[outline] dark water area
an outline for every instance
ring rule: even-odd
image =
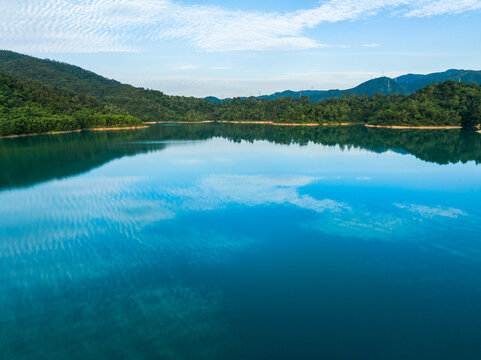
[[[440,131],[369,129],[361,127],[285,128],[271,126],[206,124],[202,125],[157,126],[133,131],[90,132],[0,140],[0,359],[480,359],[481,348],[481,134],[458,130]]]

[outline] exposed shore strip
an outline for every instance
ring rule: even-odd
[[[277,126],[346,126],[357,125],[359,124],[351,123],[278,123],[270,121],[263,122],[261,121],[217,121],[220,123],[244,124],[261,124],[261,125],[265,124]]]
[[[120,130],[128,130],[137,129],[148,128],[148,126],[144,125],[145,126],[140,126],[122,127],[112,127],[100,128],[96,128],[86,129],[82,131],[101,131]]]
[[[14,138],[31,136],[48,135],[53,135],[70,133],[74,133],[86,131],[101,131],[124,130],[129,130],[146,128],[149,126],[133,126],[129,127],[115,127],[99,128],[81,129],[61,131],[56,131],[40,133],[20,134],[14,135],[0,136],[0,139],[5,138]]]
[[[394,126],[376,125],[372,125],[366,124],[363,126],[371,128],[379,128],[400,129],[428,129],[432,130],[441,129],[460,129],[463,127],[459,126]]]
[[[210,123],[214,123],[214,121],[210,120],[206,120],[204,121],[155,121],[145,122],[143,123],[147,125],[162,124],[197,124]]]
[[[14,138],[30,136],[51,135],[80,132],[85,131],[105,131],[126,130],[130,130],[147,128],[147,125],[162,124],[193,124],[216,123],[239,124],[253,124],[262,125],[285,126],[306,126],[310,127],[319,126],[346,126],[363,125],[358,123],[278,123],[270,121],[220,121],[207,120],[203,121],[165,121],[145,122],[143,126],[119,127],[113,127],[70,130],[64,131],[56,131],[41,133],[24,134],[0,136],[0,139],[5,138]],[[376,125],[364,124],[363,126],[370,128],[404,129],[442,130],[453,129],[462,129],[462,126],[398,126]],[[481,130],[476,131],[481,134]]]
[[[400,129],[424,129],[428,130],[455,129],[461,129],[461,126],[402,126],[375,125],[355,123],[278,123],[270,121],[225,121],[227,120],[220,121],[206,120],[204,121],[181,121],[183,122],[169,121],[147,122],[144,124],[190,124],[213,123],[243,124],[273,125],[276,126],[347,126],[362,125],[369,128],[377,128]]]
[[[144,124],[194,124],[213,123],[236,124],[248,124],[263,125],[286,126],[343,126],[362,125],[358,123],[280,123],[269,121],[230,121],[224,120],[220,121],[206,120],[204,121],[167,121],[147,122]]]

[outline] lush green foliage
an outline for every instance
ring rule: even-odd
[[[47,85],[64,88],[75,92],[87,94],[113,106],[124,109],[130,114],[147,122],[152,121],[170,120],[179,121],[187,119],[204,119],[206,115],[210,113],[209,109],[212,104],[206,100],[191,97],[171,96],[166,95],[159,91],[145,89],[123,84],[113,80],[107,79],[94,73],[75,66],[55,61],[40,59],[8,51],[0,51],[0,72],[4,72],[17,77],[24,77],[42,82]]]
[[[471,127],[481,123],[481,87],[473,83],[469,85],[452,81],[430,85],[409,96],[393,95],[355,96],[327,99],[317,103],[310,102],[308,97],[294,98],[286,97],[273,100],[265,100],[250,98],[244,100],[240,99],[234,99],[215,105],[211,118],[217,120],[232,120],[263,121],[303,123],[341,123],[345,122],[365,124],[388,125],[433,126],[462,126]]]
[[[398,98],[397,100],[389,104],[385,104],[368,119],[370,123],[382,125],[392,125],[447,126],[452,125],[457,126],[472,127],[481,123],[481,87],[472,83],[468,85],[464,83],[458,83],[454,81],[449,81],[441,83],[429,85],[410,96]]]
[[[129,126],[142,125],[141,121],[116,108],[102,104],[99,100],[87,95],[72,92],[67,90],[44,85],[34,81],[24,79],[20,80],[8,75],[0,75],[0,136],[19,134],[40,133],[52,131],[61,131],[103,127]]]

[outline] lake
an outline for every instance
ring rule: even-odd
[[[0,359],[480,359],[481,353],[481,134],[458,130],[445,131],[369,129],[357,126],[308,128],[253,125],[157,125],[134,131],[88,132],[0,140]]]

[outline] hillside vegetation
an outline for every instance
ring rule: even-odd
[[[399,95],[349,96],[345,95],[341,98],[326,99],[317,103],[311,102],[307,96],[296,98],[285,97],[272,100],[262,100],[251,98],[243,100],[235,99],[217,104],[214,111],[213,118],[217,120],[236,120],[240,119],[256,121],[323,123],[354,123],[380,125],[433,126],[459,126],[472,127],[481,123],[481,86],[473,84],[458,83],[454,81],[448,81],[443,83],[429,85],[413,94],[408,96]]]
[[[208,113],[211,103],[206,100],[191,97],[169,96],[159,91],[145,89],[123,84],[114,80],[107,79],[94,73],[75,66],[56,61],[40,59],[8,51],[0,51],[0,71],[16,77],[23,77],[39,81],[47,85],[64,88],[72,91],[89,95],[109,104],[122,108],[131,115],[140,118],[144,121],[153,121],[168,120],[181,121],[185,119],[193,119],[193,111],[198,117],[199,113]]]
[[[83,129],[101,127],[134,126],[143,124],[140,119],[127,115],[124,111],[104,105],[97,99],[87,95],[45,85],[35,81],[26,79],[18,79],[8,75],[0,74],[0,136],[37,133]]]
[[[445,125],[469,127],[473,127],[481,124],[481,87],[473,83],[469,84],[452,81],[447,81],[441,83],[429,85],[409,96],[397,98],[393,103],[385,104],[378,110],[371,115],[368,122],[371,124],[386,125],[412,125],[435,126]]]

